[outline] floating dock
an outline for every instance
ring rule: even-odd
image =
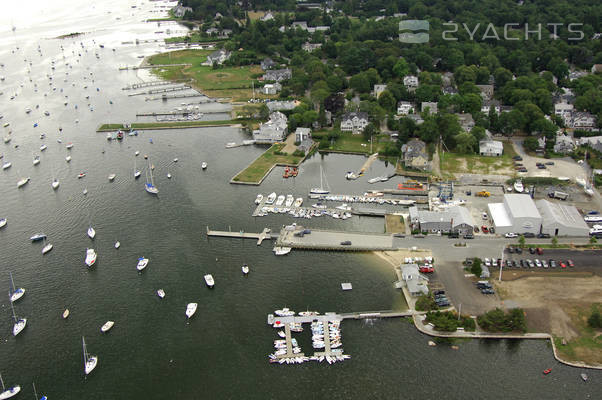
[[[261,233],[250,233],[242,231],[237,232],[227,231],[219,231],[211,230],[207,226],[207,236],[218,237],[240,238],[247,239],[257,239],[257,245],[261,245],[264,240],[269,239],[274,239],[278,237],[273,235],[272,236],[270,228],[264,228]]]

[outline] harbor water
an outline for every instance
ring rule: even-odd
[[[17,287],[26,288],[26,295],[14,304],[16,313],[28,320],[26,329],[16,337],[12,336],[13,319],[8,296],[0,296],[0,371],[7,386],[22,385],[21,399],[31,397],[31,382],[50,399],[214,399],[329,398],[333,399],[426,398],[516,398],[600,398],[602,373],[590,370],[587,384],[578,377],[582,371],[555,362],[549,343],[542,341],[465,341],[456,351],[444,343],[434,348],[406,319],[345,321],[341,324],[343,347],[352,360],[333,364],[269,365],[267,355],[272,352],[275,330],[266,324],[267,315],[284,306],[297,311],[348,312],[404,309],[405,304],[394,284],[396,278],[391,266],[371,254],[295,251],[284,257],[275,257],[269,241],[258,247],[254,240],[206,238],[206,229],[260,232],[266,226],[275,231],[292,221],[313,228],[384,232],[383,219],[356,216],[344,221],[325,217],[298,221],[285,214],[251,218],[257,193],[276,193],[303,197],[319,183],[321,165],[332,192],[358,194],[371,189],[396,187],[397,180],[369,185],[366,179],[345,181],[345,172],[359,170],[366,158],[346,155],[314,155],[301,166],[298,178],[284,180],[278,167],[258,186],[229,185],[228,181],[266,148],[250,145],[226,150],[225,143],[247,140],[249,136],[236,127],[148,131],[113,142],[95,130],[103,123],[136,122],[136,113],[173,109],[196,98],[146,102],[143,96],[128,97],[123,87],[151,77],[148,71],[118,71],[119,66],[138,65],[141,56],[165,50],[160,39],[186,31],[173,22],[144,22],[161,16],[176,3],[110,0],[96,3],[63,0],[48,2],[34,0],[24,13],[19,4],[0,4],[0,77],[0,107],[2,137],[11,136],[9,144],[0,143],[1,162],[12,162],[12,167],[0,172],[0,218],[7,218],[8,224],[0,230],[0,286],[8,290],[11,271]],[[90,353],[99,356],[98,367],[87,377],[83,374],[82,335]],[[392,173],[393,166],[377,160],[367,173],[368,178]],[[151,164],[159,195],[151,196],[143,188]],[[42,256],[43,242],[30,242],[29,237],[44,232],[54,249]],[[89,269],[84,264],[87,247],[99,253],[95,266]],[[311,353],[309,332],[297,334],[304,353]],[[198,312],[188,321],[185,315],[186,303],[198,302]],[[229,112],[228,105],[200,105],[200,110]],[[135,270],[139,256],[151,260],[143,272]],[[202,278],[210,272],[215,279],[215,289],[208,289]],[[116,324],[104,335],[99,329],[109,319]],[[32,180],[19,190],[16,182],[24,176]],[[94,241],[85,235],[89,225],[97,231]],[[351,282],[354,290],[342,292],[341,282]],[[143,170],[140,180],[133,179],[134,168]],[[163,300],[154,294],[160,287],[167,293]],[[240,270],[245,262],[251,269],[247,277]],[[60,180],[58,191],[51,188],[53,177]],[[61,39],[56,37],[75,32],[83,35]],[[32,165],[33,155],[40,155],[40,165]],[[542,377],[541,370],[554,368],[551,375]],[[71,311],[68,320],[60,317],[67,307]],[[136,45],[135,40],[151,42]]]

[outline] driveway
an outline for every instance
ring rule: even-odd
[[[512,141],[515,152],[523,158],[522,164],[527,168],[528,172],[526,173],[519,173],[520,176],[539,177],[570,177],[573,181],[577,178],[585,179],[587,177],[587,173],[583,167],[569,157],[549,159],[529,155],[525,152],[522,139],[516,139]],[[555,165],[546,165],[546,169],[538,169],[535,163],[543,163],[553,161]]]

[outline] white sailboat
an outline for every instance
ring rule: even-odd
[[[145,185],[145,189],[148,193],[153,194],[158,194],[159,190],[155,187],[153,177],[152,170],[150,167],[150,160],[149,163],[149,167],[147,171],[145,171],[146,175],[146,179],[147,181]],[[150,176],[150,183],[148,180],[148,176],[149,174]]]
[[[53,180],[51,185],[53,190],[57,190],[60,184],[59,180],[54,176],[54,171],[51,165],[51,171],[53,176]]]
[[[30,181],[30,177],[25,177],[27,178],[23,178],[17,182],[17,187],[20,188],[25,185]]]
[[[524,189],[524,187],[521,180],[517,180],[513,185],[515,192],[519,193],[523,193]]]
[[[197,309],[198,304],[196,303],[188,303],[186,310],[186,314],[187,318],[191,318],[195,313]]]
[[[33,165],[35,166],[39,164],[40,162],[40,157],[36,155],[35,157],[34,155],[33,161]]]
[[[324,189],[323,184],[323,173],[322,166],[320,166],[320,188],[312,188],[310,191],[310,193],[315,194],[328,194],[329,192],[329,190]]]
[[[84,337],[82,336],[83,351],[84,357],[84,370],[86,375],[88,375],[97,366],[98,358],[97,356],[93,355],[88,355]]]
[[[207,167],[207,163],[206,162],[202,162],[201,167],[204,171]]]
[[[7,219],[5,218],[1,218],[0,221],[0,228],[3,228],[7,223]]]
[[[13,292],[9,292],[10,302],[14,302],[20,299],[25,293],[25,289],[21,288],[16,288],[13,279],[12,272],[10,272],[11,286],[10,290]]]
[[[137,170],[136,163],[136,158],[135,160],[134,177],[136,179],[138,179],[141,175],[141,171],[139,170]]]
[[[93,266],[95,263],[97,258],[97,254],[94,249],[90,248],[88,248],[86,253],[85,264],[89,267]]]
[[[5,400],[3,399],[8,399],[16,395],[20,392],[21,388],[19,385],[6,389],[1,375],[0,373],[0,380],[2,387],[2,391],[0,394],[0,399]]]
[[[11,307],[14,321],[15,321],[13,328],[13,336],[17,336],[26,326],[27,320],[26,318],[19,318],[16,316],[13,303],[11,301]]]
[[[120,245],[121,245],[119,241],[116,241],[114,245],[115,249],[119,249]]]
[[[44,236],[44,246],[42,250],[42,253],[43,255],[47,253],[52,250],[53,246],[52,244],[46,244],[46,236]]]
[[[88,235],[90,239],[94,239],[96,233],[93,227],[91,226],[90,225],[87,231],[87,235]]]

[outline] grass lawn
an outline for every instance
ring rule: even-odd
[[[442,152],[440,156],[441,172],[450,174],[459,173],[497,174],[514,174],[512,157],[516,155],[513,147],[510,142],[503,142],[504,146],[504,152],[502,156],[496,157],[481,156],[476,154],[461,154],[446,152]]]
[[[350,132],[341,132],[340,136],[326,148],[322,147],[320,150],[330,151],[347,152],[370,154],[380,151],[385,148],[386,144],[390,142],[386,141],[387,135],[377,135],[373,136],[372,153],[370,151],[370,141],[365,139],[362,134],[353,134]],[[312,133],[312,137],[318,140],[320,138],[328,135],[327,130],[322,132],[318,132]]]
[[[180,121],[162,122],[140,123],[132,123],[130,128],[139,130],[150,129],[182,128],[185,127],[199,127],[221,125],[231,125],[240,121],[226,120],[218,120],[216,121]],[[121,124],[103,124],[98,128],[97,132],[110,131],[114,131],[125,127]]]
[[[579,337],[569,341],[563,346],[561,338],[555,338],[555,343],[560,357],[566,360],[575,361],[581,361],[590,364],[602,365],[602,336],[600,332],[588,326],[587,320],[594,308],[602,312],[602,303],[594,303],[591,307],[586,309],[580,308],[572,308],[569,313],[573,325],[579,332]]]
[[[405,224],[403,216],[390,214],[386,214],[385,217],[385,233],[405,233]]]
[[[260,183],[262,179],[270,170],[275,164],[298,165],[303,158],[290,155],[280,155],[275,153],[280,151],[284,148],[284,144],[278,143],[280,144],[274,144],[245,169],[238,174],[232,180],[236,182],[255,183]]]
[[[229,97],[236,101],[250,99],[252,95],[252,82],[258,74],[263,73],[258,65],[248,66],[215,68],[201,65],[212,51],[208,50],[190,49],[161,54],[150,57],[148,61],[151,64],[163,65],[172,64],[193,64],[189,66],[182,66],[166,67],[159,69],[154,69],[153,73],[166,80],[183,80],[192,79],[192,85],[212,97]],[[256,97],[262,97],[258,90],[256,90]]]

